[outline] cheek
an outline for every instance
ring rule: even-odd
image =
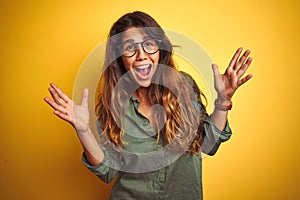
[[[127,71],[130,70],[132,63],[129,59],[125,58],[122,58],[122,63],[123,61],[124,66]]]
[[[153,57],[152,58],[152,62],[156,64],[159,63],[160,56],[159,52],[156,54],[152,55]]]

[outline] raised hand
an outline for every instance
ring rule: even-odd
[[[56,115],[60,118],[68,122],[75,128],[77,132],[81,132],[82,133],[88,131],[89,127],[89,120],[88,99],[88,90],[86,89],[85,88],[82,94],[82,101],[80,105],[76,105],[73,100],[72,100],[65,94],[62,91],[58,86],[51,82],[50,86],[49,91],[53,99],[52,101],[50,98],[44,98],[45,102],[47,103],[55,110],[54,113]]]
[[[243,78],[241,78],[244,74],[248,68],[252,61],[252,57],[248,57],[250,53],[250,50],[246,50],[240,58],[240,56],[243,50],[242,48],[239,48],[234,55],[229,64],[224,74],[220,74],[218,68],[219,67],[215,64],[212,65],[213,70],[214,74],[214,85],[216,90],[218,94],[218,98],[220,101],[227,102],[231,102],[232,97],[235,92],[237,89],[251,78],[252,78],[252,75],[250,74]]]

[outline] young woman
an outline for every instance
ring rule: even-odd
[[[77,105],[54,84],[50,84],[49,90],[53,100],[45,98],[46,102],[54,109],[57,116],[73,125],[82,144],[84,150],[82,163],[106,183],[116,180],[111,192],[111,199],[173,199],[202,199],[202,167],[201,152],[211,155],[215,154],[220,144],[230,138],[231,132],[227,119],[227,115],[232,106],[232,96],[239,87],[250,79],[252,75],[242,77],[252,60],[249,49],[242,53],[242,47],[237,50],[224,74],[219,73],[217,65],[213,64],[214,82],[215,89],[218,95],[213,113],[209,116],[201,100],[201,95],[205,98],[190,75],[177,71],[172,55],[172,45],[163,30],[153,18],[142,12],[135,12],[126,14],[116,21],[110,31],[106,51],[104,70],[99,82],[100,93],[98,98],[96,107],[98,123],[98,133],[101,139],[100,146],[92,132],[89,124],[88,99],[88,89],[83,90],[81,105]]]

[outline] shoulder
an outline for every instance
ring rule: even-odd
[[[182,71],[179,71],[180,74],[187,83],[193,88],[194,92],[200,93],[199,88],[196,82],[191,75],[186,72]]]
[[[182,71],[179,71],[179,73],[184,79],[186,81],[191,85],[196,85],[196,83],[192,76],[186,72]]]
[[[183,76],[184,78],[189,79],[193,79],[191,75],[186,72],[182,71],[179,71],[179,74]]]

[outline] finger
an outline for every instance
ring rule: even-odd
[[[54,114],[60,118],[71,123],[72,123],[72,122],[68,114],[66,113],[62,113],[56,110],[55,112],[54,110]]]
[[[69,102],[70,98],[65,94],[64,94],[60,88],[55,84],[54,83],[50,83],[51,88],[53,88],[55,90],[59,97],[63,99],[66,103]]]
[[[59,105],[55,102],[48,98],[44,98],[44,101],[49,105],[56,111],[58,111],[62,113],[67,113],[67,111],[64,107]]]
[[[239,47],[231,60],[229,64],[229,67],[227,68],[233,68],[237,61],[237,60],[239,57],[243,49],[241,46],[240,49]]]
[[[62,106],[66,107],[66,103],[68,103],[64,101],[58,94],[54,88],[51,87],[49,88],[48,89],[54,101],[58,104]]]
[[[251,51],[250,50],[246,50],[235,66],[232,68],[235,70],[239,70],[243,65],[245,61],[249,55]]]
[[[238,70],[237,74],[238,78],[243,77],[241,76],[245,73],[252,62],[252,57],[249,57],[244,65]]]
[[[49,98],[45,97],[47,98],[44,98],[44,101],[55,110],[58,105],[53,101]]]
[[[238,87],[239,87],[245,83],[253,77],[253,76],[254,75],[250,74],[248,75],[242,79],[241,78],[238,82]]]
[[[86,87],[83,91],[82,96],[82,103],[80,104],[85,105],[87,106],[88,104],[88,90]]]
[[[213,74],[214,72],[214,77],[221,75],[220,74],[218,67],[216,64],[212,64]]]

